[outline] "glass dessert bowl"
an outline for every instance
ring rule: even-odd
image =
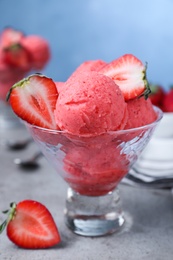
[[[35,141],[39,146],[41,150],[50,163],[55,169],[69,185],[66,202],[65,213],[65,219],[67,226],[77,234],[85,236],[99,236],[112,233],[120,229],[125,221],[123,212],[121,208],[121,204],[117,186],[133,165],[149,141],[155,128],[162,117],[162,111],[155,107],[157,118],[153,123],[140,127],[132,129],[116,131],[112,131],[98,136],[77,136],[69,134],[66,132],[42,128],[26,123],[27,128]]]

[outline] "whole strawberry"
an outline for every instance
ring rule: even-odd
[[[8,218],[3,223],[0,227],[0,234],[7,226],[7,235],[10,240],[15,244],[20,247],[30,249],[35,249],[48,248],[54,246],[60,242],[60,236],[56,225],[51,214],[46,207],[42,204],[36,201],[30,200],[24,200],[17,204],[13,203],[10,204],[10,209],[2,213],[8,213]]]
[[[155,84],[150,84],[151,94],[150,93],[149,97],[153,105],[157,106],[161,108],[162,107],[162,103],[165,95],[165,92],[162,86]]]
[[[27,71],[31,70],[31,64],[30,60],[31,60],[30,54],[27,50],[27,49],[23,47],[20,43],[15,43],[17,44],[11,44],[10,46],[2,48],[2,59],[4,63],[14,67],[15,68],[19,68],[22,70]]]
[[[29,35],[21,39],[21,44],[25,50],[26,49],[30,54],[31,60],[33,69],[38,70],[39,70],[43,69],[45,65],[46,65],[50,58],[50,50],[49,45],[47,41],[41,37],[36,35]]]
[[[21,70],[25,70],[27,71],[31,69],[30,64],[30,55],[28,51],[20,44],[21,40],[25,37],[23,33],[23,32],[20,31],[10,27],[7,27],[1,32],[0,37],[0,48],[1,54],[0,59],[6,64],[13,68],[20,68]]]
[[[173,88],[171,88],[165,95],[165,96],[163,100],[162,110],[165,112],[173,112]]]
[[[15,44],[21,43],[20,42],[21,40],[24,36],[23,32],[22,32],[11,27],[8,27],[4,28],[4,29],[0,35],[0,47],[3,48],[7,48],[12,45]]]

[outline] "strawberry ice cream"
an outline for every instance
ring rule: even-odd
[[[93,143],[91,138],[89,144],[87,139],[80,143],[69,143],[68,146],[64,147],[66,155],[64,159],[64,166],[65,170],[68,174],[65,178],[72,188],[81,194],[83,194],[91,196],[95,196],[99,195],[104,194],[115,188],[120,181],[127,172],[128,171],[129,163],[125,155],[120,153],[120,147],[118,147],[116,143],[118,140],[115,139],[113,142],[99,146],[93,144],[94,138],[93,139]]]
[[[149,91],[146,81],[145,68],[141,62],[132,55],[128,54],[119,59],[118,62],[113,62],[113,67],[108,66],[106,70],[113,69],[113,76],[121,80],[123,86],[123,90],[117,85],[112,77],[105,75],[97,70],[101,66],[105,66],[105,63],[99,60],[95,61],[89,61],[80,65],[77,69],[66,82],[54,82],[48,78],[42,75],[32,75],[29,79],[22,80],[22,89],[20,84],[15,84],[10,93],[10,101],[15,113],[30,124],[31,132],[46,153],[52,151],[49,155],[58,171],[62,173],[64,178],[75,191],[88,196],[93,196],[102,195],[112,191],[128,171],[137,158],[149,139],[151,134],[147,129],[154,129],[155,124],[148,125],[159,118],[159,113],[156,114],[149,99],[147,99]],[[44,122],[50,115],[55,130],[53,131],[52,123],[48,125],[46,130]],[[44,113],[42,104],[46,104],[46,109],[49,113]],[[33,117],[31,117],[31,111],[36,113],[34,115],[37,121],[33,121]],[[33,95],[39,87],[39,95],[35,95],[33,100]],[[39,111],[39,118],[36,112],[35,105]],[[53,93],[50,89],[50,81],[53,88]],[[145,125],[149,126],[142,128],[136,128]],[[36,78],[33,85],[33,78]],[[42,77],[42,84],[39,83]],[[125,130],[130,129],[130,131],[122,131]]]
[[[105,61],[101,60],[89,60],[84,62],[80,65],[79,65],[70,77],[70,80],[72,76],[75,76],[79,74],[80,73],[95,71],[98,71],[104,67],[107,63]]]
[[[73,77],[67,81],[64,85],[64,90],[60,93],[56,104],[55,115],[55,119],[57,124],[61,130],[65,130],[70,133],[77,135],[96,135],[104,133],[108,131],[112,131],[124,128],[127,120],[126,105],[124,98],[118,86],[111,79],[104,75],[99,74],[95,72],[91,72],[84,74],[78,74],[78,77]]]
[[[55,82],[56,87],[59,94],[63,89],[64,85],[64,82]]]
[[[134,128],[146,125],[152,123],[156,118],[156,114],[154,110],[150,99],[145,100],[144,97],[140,97],[140,98],[129,100],[127,103],[128,119],[126,125],[125,124],[125,129]]]

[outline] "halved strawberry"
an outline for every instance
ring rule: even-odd
[[[131,54],[125,54],[119,58],[109,63],[99,70],[99,72],[109,77],[114,80],[114,81],[120,88],[123,93],[125,100],[133,99],[134,98],[143,95],[147,98],[150,91],[149,85],[146,76],[146,66],[144,66],[142,62],[133,55]]]
[[[17,203],[19,204],[13,203],[10,204],[10,210],[4,211],[4,213],[8,213],[8,218],[3,223],[0,227],[0,234],[7,226],[7,235],[10,240],[19,247],[31,249],[35,249],[48,248],[53,246],[59,243],[61,239],[56,225],[52,216],[48,209],[44,205],[39,202],[31,200],[24,200],[24,201]]]
[[[15,43],[17,44],[13,44],[7,47],[3,48],[2,53],[2,59],[6,64],[20,68],[25,70],[29,70],[31,69],[31,65],[30,61],[31,59],[30,54],[27,50],[27,49],[23,47],[20,43]]]
[[[31,124],[46,128],[54,129],[58,128],[55,121],[54,116],[54,110],[56,105],[57,97],[58,99],[58,94],[56,86],[52,79],[46,77],[46,76],[39,74],[35,74],[23,79],[14,85],[12,87],[9,92],[7,96],[7,100],[10,99],[10,103],[12,108],[14,112],[17,116]]]

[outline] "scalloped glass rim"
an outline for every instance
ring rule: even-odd
[[[140,130],[144,130],[148,128],[153,127],[162,119],[163,115],[163,113],[161,109],[155,106],[153,106],[155,111],[157,115],[157,119],[153,122],[149,124],[142,126],[134,128],[133,128],[122,130],[109,131],[98,135],[89,134],[85,135],[78,135],[78,137],[82,137],[84,138],[97,136],[101,136],[105,134],[114,134],[119,135],[129,133]],[[27,122],[23,120],[22,120],[26,126],[41,130],[42,131],[43,131],[54,134],[60,133],[63,134],[67,134],[73,136],[77,136],[64,130],[57,130],[45,128],[34,125]]]

